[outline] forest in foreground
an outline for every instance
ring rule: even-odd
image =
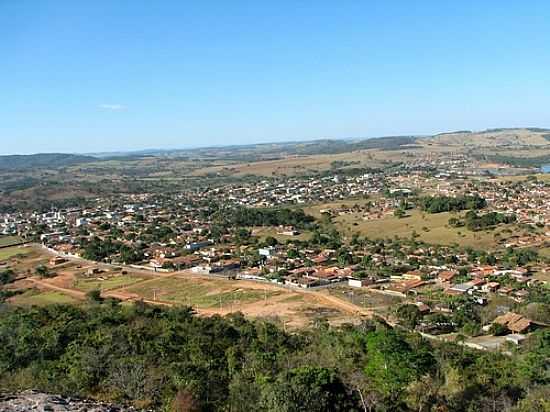
[[[367,321],[357,326],[348,325],[336,328],[320,323],[315,328],[295,333],[286,333],[271,322],[246,320],[242,315],[199,317],[188,308],[160,308],[137,303],[128,307],[112,300],[83,307],[65,305],[25,308],[2,307],[0,319],[0,390],[6,394],[29,389],[131,404],[137,407],[163,411],[489,411],[547,411],[550,406],[550,378],[549,374],[550,332],[535,333],[523,350],[506,354],[477,352],[455,344],[431,343],[414,334],[405,334],[377,321]]]

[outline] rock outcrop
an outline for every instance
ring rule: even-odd
[[[26,412],[30,411],[45,412],[136,412],[135,408],[115,405],[89,400],[84,400],[32,391],[28,391],[11,395],[4,394],[0,395],[0,412]]]

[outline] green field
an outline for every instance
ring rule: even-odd
[[[199,308],[210,308],[219,306],[220,302],[223,307],[234,304],[243,303],[248,303],[264,299],[266,295],[263,290],[251,289],[246,290],[238,288],[238,283],[220,280],[195,280],[176,278],[166,278],[153,281],[143,285],[136,285],[127,289],[128,292],[134,293],[148,300],[153,300],[156,294],[158,300],[168,302],[195,306]],[[279,294],[279,292],[269,291],[266,293],[268,298]]]
[[[357,232],[362,235],[374,239],[378,238],[409,237],[415,232],[420,240],[430,243],[449,245],[455,243],[464,246],[484,249],[497,247],[498,243],[495,234],[500,233],[502,239],[506,238],[506,234],[502,232],[503,226],[494,230],[473,232],[465,228],[453,228],[448,226],[448,222],[451,217],[458,217],[458,214],[448,212],[433,214],[425,213],[418,210],[408,211],[408,216],[400,219],[392,215],[380,219],[365,221],[358,215],[351,214],[337,217],[334,221],[337,227],[344,233],[349,236]],[[514,234],[519,234],[514,225],[508,225]]]
[[[40,306],[51,304],[73,304],[79,301],[69,296],[64,294],[60,292],[55,291],[51,291],[41,292],[35,289],[31,289],[23,293],[12,298],[11,301],[14,305],[29,306],[35,305]]]
[[[31,250],[18,247],[7,247],[9,248],[4,248],[0,249],[0,261],[9,259],[10,258],[19,255],[25,255],[31,252],[29,251]]]
[[[90,279],[84,278],[80,278],[75,281],[73,285],[74,288],[85,292],[96,289],[106,291],[123,287],[129,286],[145,280],[145,278],[135,276],[125,275],[120,275],[107,278],[105,280],[101,280],[96,278]]]
[[[7,246],[8,246],[21,243],[24,240],[18,236],[0,236],[0,247]]]

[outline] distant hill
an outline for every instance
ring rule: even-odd
[[[247,161],[270,160],[299,155],[303,156],[312,155],[345,153],[360,150],[376,149],[385,150],[395,150],[414,145],[418,136],[385,136],[383,137],[334,139],[323,139],[300,141],[276,142],[238,145],[212,146],[184,149],[156,149],[126,152],[108,153],[94,153],[93,155],[102,160],[133,160],[148,157],[171,157],[201,159],[220,159],[238,161]]]
[[[499,128],[475,132],[469,131],[461,131],[437,134],[437,135],[421,139],[422,143],[433,144],[455,146],[484,147],[518,147],[533,146],[542,147],[550,145],[550,130],[541,128]]]
[[[49,153],[45,154],[21,155],[14,155],[0,156],[0,170],[22,170],[34,168],[54,168],[74,165],[76,164],[99,161],[99,159],[91,156],[55,153]]]

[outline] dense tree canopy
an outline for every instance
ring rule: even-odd
[[[121,306],[116,301],[106,300],[83,307],[55,305],[42,308],[4,308],[0,324],[0,390],[10,391],[31,388],[52,392],[86,396],[96,396],[160,410],[244,411],[403,411],[422,410],[475,411],[510,410],[520,400],[522,409],[545,401],[539,388],[549,384],[550,335],[546,332],[536,334],[529,343],[529,352],[507,355],[474,352],[449,344],[432,345],[416,336],[395,331],[382,324],[366,323],[357,327],[328,328],[322,324],[316,329],[288,335],[271,323],[246,321],[239,313],[226,317],[197,317],[187,308],[162,309],[138,303],[133,306]]]
[[[297,228],[303,228],[311,226],[315,218],[304,213],[303,209],[295,209],[285,208],[277,209],[255,208],[235,208],[223,216],[227,224],[234,227],[265,226],[275,226],[284,225],[293,226]]]
[[[430,196],[419,198],[419,205],[421,209],[426,211],[429,213],[436,213],[467,210],[476,210],[485,208],[487,204],[486,200],[478,195],[471,196],[461,196],[457,197],[439,196]]]

